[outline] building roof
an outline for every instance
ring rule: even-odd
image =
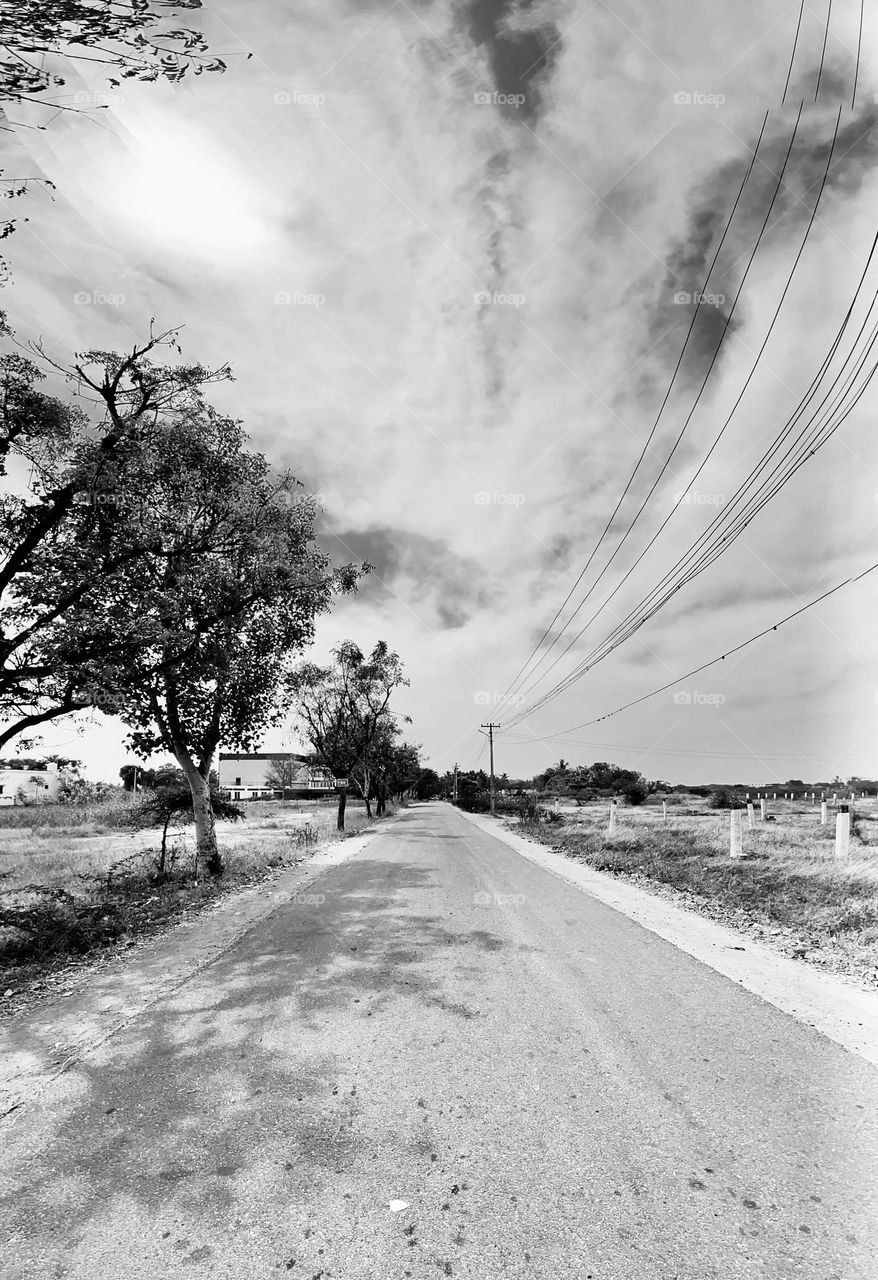
[[[268,752],[246,753],[230,753],[220,752],[219,761],[228,760],[293,760],[299,763],[309,763],[308,757],[294,752]]]

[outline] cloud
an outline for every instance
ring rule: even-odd
[[[406,605],[429,625],[430,615],[442,630],[455,630],[465,626],[476,613],[490,606],[491,592],[482,582],[482,572],[475,559],[455,554],[448,542],[414,533],[409,529],[377,524],[361,529],[331,529],[320,536],[321,544],[337,563],[346,560],[369,563],[375,572],[362,581],[360,592],[384,605],[394,600]]]

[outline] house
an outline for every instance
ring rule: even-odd
[[[65,776],[54,762],[39,763],[34,761],[0,760],[0,806],[8,807],[16,804],[35,803],[52,803],[57,801],[61,784]]]
[[[334,792],[345,780],[336,780],[329,772],[310,763],[306,757],[291,752],[219,753],[219,790],[233,801],[292,798],[320,798]]]

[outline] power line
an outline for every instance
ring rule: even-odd
[[[781,170],[764,219],[728,315],[725,319],[723,329],[694,402],[659,473],[611,555],[577,607],[543,654],[530,674],[532,678],[563,636],[564,632],[581,610],[614,561],[636,525],[662,479],[692,421],[720,355],[739,301],[757,253],[763,239],[781,188],[800,123],[804,105],[801,103]],[[547,670],[552,670],[557,664],[557,658]],[[570,649],[569,644],[560,657]],[[584,574],[584,570],[577,582],[577,586]],[[545,678],[547,671],[538,679]],[[529,685],[532,689],[537,681]]]
[[[833,0],[828,0],[828,6],[827,19],[821,56],[818,72],[814,101],[818,100],[820,84],[822,77],[827,46],[830,30]]]
[[[782,106],[785,102],[789,87],[799,39],[805,6],[805,0],[801,0],[800,8],[793,46],[789,67],[784,88],[782,99]]]
[[[552,671],[594,622],[639,565],[644,555],[649,551],[684,500],[693,484],[709,461],[740,405],[755,375],[776,325],[813,227],[828,177],[838,135],[841,113],[840,108],[822,182],[800,247],[793,263],[786,283],[765,336],[750,371],[734,404],[720,431],[714,439],[706,455],[673,507],[640,555],[612,592],[545,671],[538,677],[532,680],[525,693],[529,692]],[[615,552],[566,624],[565,629],[585,604],[607,570],[636,522],[636,516]],[[668,464],[667,462],[644,503],[645,506]],[[542,663],[548,656],[551,646],[543,656]],[[524,718],[520,713],[516,713],[515,720]],[[553,643],[561,639],[562,631]],[[821,366],[821,375],[827,365]]]
[[[706,276],[671,378],[650,431],[639,456],[612,513],[603,529],[582,570],[527,659],[506,690],[503,696],[515,687],[539,650],[591,565],[631,487],[654,437],[673,390],[700,313],[701,299],[708,289],[710,279],[730,230],[736,212],[754,167],[770,114],[766,111],[756,145]]]
[[[612,711],[593,719],[559,731],[559,736],[605,721],[666,691],[682,681],[697,675],[748,647],[765,636],[776,631],[782,626],[806,612],[846,587],[862,580],[878,568],[878,561],[857,575],[851,576],[785,617],[717,657],[675,678],[656,689],[626,703]]]
[[[851,111],[855,110],[856,96],[857,90],[862,47],[862,38],[863,32],[865,0],[860,0],[860,6],[859,27],[855,70],[851,103]]]

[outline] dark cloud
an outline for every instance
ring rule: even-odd
[[[320,544],[336,563],[368,561],[375,571],[361,584],[360,592],[389,600],[397,599],[422,616],[428,611],[432,612],[440,630],[456,629],[465,625],[473,614],[489,606],[493,596],[484,582],[484,570],[472,559],[458,555],[445,541],[392,526],[373,524],[361,529],[329,528],[319,536]]]
[[[558,29],[551,23],[529,31],[509,30],[507,19],[517,12],[525,12],[531,7],[530,0],[471,0],[464,0],[463,15],[471,38],[475,44],[485,49],[489,60],[497,93],[524,97],[524,103],[516,107],[504,107],[510,117],[529,122],[538,114],[542,98],[541,83],[551,71],[559,40]]]
[[[767,129],[757,160],[706,288],[705,281],[750,160],[745,154],[716,167],[693,193],[685,234],[672,246],[659,300],[650,318],[650,331],[669,355],[678,348],[697,307],[697,317],[681,373],[686,383],[698,384],[703,378],[727,327],[730,335],[745,315],[746,295],[742,296],[729,325],[729,317],[751,254],[769,209],[791,140],[797,109],[782,113]],[[760,249],[759,254],[779,252],[790,262],[811,215],[822,183],[838,111],[821,105],[805,108]],[[856,196],[878,160],[878,105],[871,102],[858,110],[839,130],[821,206],[822,219],[831,212],[832,204]],[[696,300],[703,290],[707,296],[699,307]]]

